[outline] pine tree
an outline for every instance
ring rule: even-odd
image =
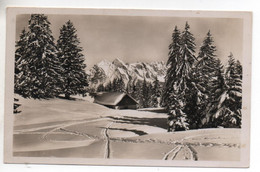
[[[169,108],[169,114],[168,112],[169,118],[168,116],[169,131],[174,130],[185,130],[189,129],[188,117],[190,112],[189,109],[186,108],[190,101],[193,101],[188,93],[190,88],[190,83],[189,76],[190,72],[194,65],[194,64],[197,60],[194,54],[195,54],[195,39],[193,35],[190,31],[190,27],[188,23],[186,21],[185,29],[182,33],[181,35],[179,53],[176,64],[175,70],[175,74],[176,78],[173,84],[173,91],[170,95],[171,104]]]
[[[126,89],[126,93],[132,96],[133,98],[133,93],[134,91],[133,86],[133,82],[131,82],[131,78],[127,84]]]
[[[14,92],[18,94],[23,95],[26,97],[25,95],[30,95],[30,91],[28,86],[29,84],[29,79],[31,78],[26,78],[26,72],[29,71],[29,67],[27,62],[25,60],[27,57],[28,36],[28,33],[23,29],[20,35],[20,39],[16,42],[15,61],[15,65]],[[24,84],[20,82],[25,80],[27,80],[27,84]]]
[[[194,124],[194,128],[201,128],[203,124],[202,125],[202,121],[206,119],[210,113],[210,111],[216,111],[212,108],[223,91],[223,85],[222,66],[220,60],[216,58],[215,51],[216,53],[216,47],[212,44],[214,43],[212,35],[209,30],[206,37],[200,49],[198,56],[198,61],[196,65],[192,70],[190,79],[192,84],[190,85],[192,88],[188,95],[191,96],[191,101],[187,107],[189,109],[185,111],[192,116],[188,116],[190,123]]]
[[[114,79],[113,84],[113,89],[111,89],[115,92],[125,92],[125,84],[122,78],[121,77],[119,78]]]
[[[154,95],[154,91],[153,93],[154,89],[153,91],[154,88],[152,83],[148,82],[147,83],[147,95],[145,99],[146,103],[147,101],[146,106],[149,107],[154,107],[154,103],[153,105],[154,101],[153,99]]]
[[[59,38],[57,42],[57,46],[59,53],[59,58],[61,63],[64,70],[62,77],[63,81],[62,93],[64,93],[65,97],[69,99],[71,95],[81,94],[85,94],[86,92],[86,86],[88,86],[87,80],[87,76],[85,72],[86,64],[85,66],[84,61],[85,59],[82,53],[82,48],[79,46],[80,42],[78,37],[76,33],[77,31],[70,20],[64,24],[60,30],[60,34]]]
[[[133,80],[134,81],[127,83],[132,86],[129,86],[131,89],[130,95],[138,102],[138,107],[140,107],[140,96],[139,98],[141,87],[141,83],[139,81]]]
[[[165,78],[165,82],[164,86],[163,93],[161,101],[161,105],[166,108],[169,109],[169,102],[173,102],[170,99],[170,94],[174,93],[173,92],[173,86],[176,79],[176,66],[180,57],[180,41],[181,37],[180,36],[180,32],[177,27],[176,25],[175,28],[172,34],[172,42],[169,46],[169,51],[168,56],[169,56],[166,66],[167,64],[167,73]]]
[[[133,94],[134,92],[133,96],[138,102],[138,107],[141,108],[143,107],[143,98],[142,93],[143,83],[141,81],[137,81],[136,83],[137,84],[133,86],[133,91],[134,89]]]
[[[242,67],[239,61],[236,62],[234,58],[232,52],[229,56],[228,64],[226,68],[225,75],[225,90],[219,99],[218,108],[217,112],[214,114],[213,118],[215,126],[232,127],[241,127],[241,120],[242,116],[241,112],[242,104]]]
[[[151,107],[158,107],[158,101],[159,103],[158,99],[160,96],[160,87],[158,78],[156,77],[153,83],[151,90]]]
[[[144,79],[142,87],[142,96],[141,94],[142,104],[143,108],[145,108],[149,107],[149,97],[150,99],[149,94],[149,82],[148,84],[145,78]]]
[[[24,53],[19,55],[23,58],[16,62],[20,64],[16,64],[21,72],[19,73],[19,77],[16,78],[16,82],[18,86],[18,91],[20,95],[26,98],[51,98],[57,96],[61,91],[60,87],[62,83],[61,75],[62,69],[60,65],[59,61],[57,57],[57,51],[52,34],[50,27],[50,23],[45,15],[41,14],[32,14],[29,21],[28,32],[24,38],[26,38],[25,44],[26,50]],[[21,45],[18,40],[16,55],[20,53],[19,50],[21,50]],[[25,35],[24,30],[22,34]]]

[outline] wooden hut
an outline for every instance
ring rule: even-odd
[[[95,103],[106,106],[110,108],[119,109],[136,109],[138,104],[138,102],[133,98],[129,95],[125,93],[117,92],[101,92],[103,93],[99,93],[95,94],[94,99],[94,103]]]

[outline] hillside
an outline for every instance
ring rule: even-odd
[[[166,122],[167,115],[163,113],[159,113],[131,110],[116,110],[107,108],[88,101],[88,98],[71,100],[60,99],[44,100],[36,100],[24,99],[20,97],[20,100],[22,113],[15,115],[14,128],[14,156],[47,157],[70,157],[120,159],[143,159],[166,160],[191,160],[234,161],[239,160],[240,154],[240,129],[212,129],[194,130],[170,133],[167,132]]]

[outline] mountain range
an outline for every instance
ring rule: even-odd
[[[124,62],[118,58],[117,58],[111,62],[107,60],[104,60],[95,65],[89,70],[88,69],[87,73],[89,76],[89,87],[94,89],[98,87],[99,85],[103,84],[103,87],[107,85],[111,82],[113,82],[113,80],[121,78],[123,81],[126,86],[129,82],[135,84],[138,82],[146,80],[146,81],[151,83],[156,80],[156,78],[163,84],[166,73],[166,65],[163,61],[159,62],[155,62],[147,63],[145,62],[127,63]]]

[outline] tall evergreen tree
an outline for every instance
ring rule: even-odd
[[[135,85],[133,81],[133,93],[132,95],[134,99],[138,101],[138,108],[142,108],[143,106],[143,95],[142,97],[143,93],[142,94],[143,88],[142,90],[143,86],[143,83],[141,81],[137,81]]]
[[[190,123],[194,124],[194,128],[201,128],[203,124],[202,125],[202,120],[207,118],[211,111],[216,111],[212,107],[223,91],[223,85],[222,66],[220,60],[215,56],[216,47],[212,44],[214,43],[212,35],[209,30],[206,37],[200,49],[198,56],[198,61],[196,65],[193,69],[191,73],[191,77],[190,78],[192,83],[190,87],[193,87],[192,91],[187,95],[192,95],[193,99],[191,103],[192,105],[186,106],[189,108],[187,113],[188,113],[192,116],[189,116]]]
[[[28,72],[29,72],[29,67],[27,62],[25,61],[27,57],[28,36],[28,33],[23,29],[20,35],[20,37],[18,41],[16,42],[15,61],[15,65],[14,92],[21,95],[29,95],[30,93],[29,86],[28,88],[30,78],[27,78],[25,73]],[[20,81],[24,81],[25,79],[27,82],[28,83],[24,84]]]
[[[166,66],[167,64],[167,73],[165,78],[165,82],[164,86],[163,93],[161,101],[161,105],[166,108],[169,109],[170,102],[172,102],[172,100],[170,100],[170,94],[173,94],[173,86],[176,79],[176,66],[179,60],[180,54],[180,38],[181,40],[180,34],[181,34],[176,25],[175,28],[172,34],[172,42],[169,46],[168,60]]]
[[[159,98],[161,94],[160,91],[160,87],[158,78],[156,77],[154,81],[152,86],[151,97],[151,107],[158,107],[158,102],[159,104],[158,98]]]
[[[88,85],[87,80],[87,76],[85,72],[86,64],[83,63],[85,59],[82,53],[82,48],[79,46],[80,42],[76,32],[77,31],[70,20],[64,24],[60,30],[60,34],[59,38],[57,42],[57,46],[59,53],[59,58],[61,63],[64,70],[62,77],[64,82],[63,83],[62,91],[65,95],[65,97],[69,99],[71,95],[82,94],[84,95],[86,92],[86,86]]]
[[[147,102],[146,105],[148,108],[151,107],[155,107],[156,105],[154,104],[157,99],[155,101],[154,87],[152,83],[148,82],[147,83],[147,87],[146,85],[147,89],[147,95],[145,101]]]
[[[132,83],[131,78],[127,84],[126,89],[126,93],[132,96],[133,97],[134,88],[133,87],[133,81]]]
[[[226,68],[225,75],[225,90],[219,99],[218,108],[217,112],[214,114],[213,119],[213,124],[215,124],[215,126],[232,127],[241,127],[241,122],[242,116],[241,112],[242,104],[242,67],[239,61],[236,62],[234,58],[232,52],[229,56],[228,64]]]
[[[52,34],[50,27],[50,23],[45,15],[41,14],[32,14],[29,22],[28,33],[23,32],[22,34],[26,40],[26,50],[24,53],[19,55],[23,58],[17,61],[20,64],[16,64],[19,68],[20,71],[19,76],[16,81],[18,86],[18,91],[20,95],[26,98],[49,98],[57,96],[61,91],[60,87],[62,82],[60,75],[62,70],[59,61],[57,57],[57,51]],[[19,44],[16,53],[17,56],[21,47]]]
[[[186,96],[190,88],[189,87],[189,75],[192,68],[194,64],[197,60],[194,54],[195,54],[195,50],[196,46],[194,40],[195,42],[195,39],[193,35],[190,31],[190,27],[188,23],[186,21],[185,29],[182,33],[181,35],[179,53],[176,64],[175,71],[176,78],[173,85],[173,91],[170,95],[171,104],[169,108],[169,127],[171,128],[175,128],[172,130],[185,130],[189,129],[187,121],[187,115],[190,115],[184,110],[188,111],[185,108],[190,99],[191,98]],[[171,130],[173,129],[168,129]]]
[[[145,108],[149,107],[149,89],[148,84],[145,78],[144,79],[142,86],[142,92],[141,96],[142,102],[141,100],[142,104],[142,107]]]

